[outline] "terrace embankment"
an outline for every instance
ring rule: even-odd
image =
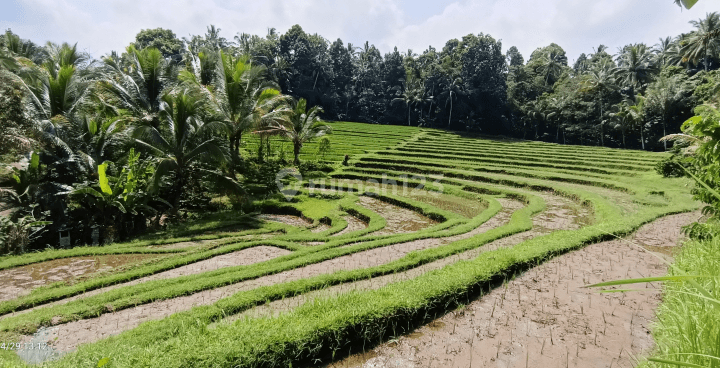
[[[98,340],[138,326],[142,322],[166,317],[174,313],[200,305],[208,305],[237,292],[249,290],[256,288],[344,270],[351,270],[377,266],[399,259],[411,252],[426,249],[444,244],[443,238],[437,238],[404,242],[354,253],[307,266],[230,285],[185,296],[150,303],[101,315],[95,318],[75,321],[40,330],[33,336],[27,336],[24,340],[39,342],[32,339],[42,336],[49,341],[57,341],[54,346],[55,351],[64,352],[73,350],[80,344]],[[518,201],[501,199],[506,206],[502,222],[496,223],[495,227],[508,221],[511,213],[523,205]],[[140,283],[139,279],[133,283]]]
[[[542,367],[624,367],[636,365],[635,358],[648,352],[653,346],[650,330],[655,310],[660,300],[660,284],[640,285],[648,291],[638,292],[599,294],[597,290],[582,288],[589,284],[625,278],[660,276],[666,273],[666,266],[655,256],[644,250],[640,245],[652,243],[654,247],[676,247],[681,240],[681,227],[699,219],[699,212],[692,212],[665,217],[643,226],[629,240],[616,240],[597,243],[558,257],[521,275],[464,307],[443,316],[409,334],[382,344],[364,353],[333,363],[329,367]]]
[[[523,241],[545,234],[552,230],[569,230],[579,228],[581,224],[587,221],[588,211],[569,200],[563,197],[547,193],[539,193],[546,203],[546,209],[533,218],[533,229],[496,240],[477,248],[444,258],[406,271],[351,283],[338,285],[325,289],[259,306],[238,315],[226,318],[223,323],[228,323],[244,316],[256,317],[272,315],[283,312],[317,298],[327,297],[350,291],[377,289],[390,283],[411,279],[430,271],[438,269],[461,260],[472,259],[485,252],[516,245]],[[435,247],[455,241],[469,238],[505,224],[509,221],[512,214],[515,210],[522,208],[522,203],[516,200],[499,198],[503,209],[492,218],[480,226],[466,233],[448,237],[417,240],[405,244],[421,242]]]

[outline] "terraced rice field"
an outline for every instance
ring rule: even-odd
[[[93,367],[107,357],[107,367],[281,367],[320,366],[343,367],[587,367],[630,366],[653,346],[649,331],[658,294],[597,294],[581,286],[614,278],[663,275],[665,266],[641,247],[669,255],[680,237],[680,227],[699,218],[686,179],[661,179],[652,168],[664,155],[655,153],[476,138],[414,128],[334,122],[333,150],[328,159],[338,161],[347,153],[351,162],[322,181],[305,181],[292,201],[268,203],[266,213],[195,225],[183,231],[123,244],[49,251],[0,259],[0,342],[22,343],[0,351],[0,362],[14,366],[41,364],[50,367]]]

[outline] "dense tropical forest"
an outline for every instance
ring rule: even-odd
[[[717,273],[720,262],[720,156],[720,12],[712,12],[692,22],[691,33],[659,36],[657,45],[631,44],[612,50],[600,44],[571,62],[560,44],[552,43],[525,55],[485,33],[448,40],[441,50],[382,52],[367,42],[362,47],[307,33],[297,24],[282,35],[272,28],[263,36],[240,33],[231,38],[212,24],[205,34],[179,38],[171,29],[142,29],[127,47],[100,57],[86,54],[78,44],[37,44],[8,29],[0,38],[0,279],[0,367],[30,366],[67,367],[184,367],[391,366],[543,366],[716,367],[720,361]],[[647,283],[645,292],[620,287],[627,283]],[[689,8],[696,1],[674,1]],[[644,294],[661,291],[662,298]]]

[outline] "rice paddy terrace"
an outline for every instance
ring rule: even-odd
[[[0,344],[0,365],[18,366],[40,364],[50,367],[96,367],[99,361],[107,367],[292,367],[307,366],[440,367],[497,366],[598,367],[632,365],[634,357],[653,347],[648,330],[657,298],[651,295],[597,294],[581,286],[617,278],[663,274],[661,262],[615,236],[628,237],[646,248],[671,255],[681,227],[697,218],[697,203],[691,200],[688,180],[660,178],[652,167],[666,156],[658,153],[475,138],[416,128],[335,122],[331,150],[324,159],[339,162],[348,153],[351,161],[323,178],[296,182],[297,194],[288,201],[268,201],[262,214],[218,213],[191,225],[127,243],[0,257]],[[316,148],[308,144],[303,159],[311,159]]]

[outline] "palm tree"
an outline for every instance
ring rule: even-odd
[[[332,132],[332,128],[321,122],[319,115],[324,110],[319,106],[315,106],[307,110],[307,103],[305,99],[301,98],[293,106],[288,122],[273,121],[266,127],[257,131],[256,133],[266,135],[279,135],[284,137],[292,142],[294,151],[294,165],[300,165],[299,156],[304,143],[323,136]]]
[[[47,54],[46,50],[30,41],[21,39],[19,36],[13,33],[8,29],[0,38],[0,49],[5,50],[15,56],[29,60],[36,64],[41,64],[47,58]]]
[[[641,91],[644,86],[649,82],[652,74],[656,69],[653,63],[651,50],[643,43],[626,46],[617,57],[617,66],[614,72],[615,77],[619,83],[632,88],[637,91]]]
[[[453,108],[453,98],[463,91],[463,82],[461,78],[457,77],[452,82],[448,87],[447,93],[448,97],[446,101],[446,106],[449,101],[450,105],[448,127],[451,125],[452,112]]]
[[[603,63],[603,64],[590,70],[585,76],[585,80],[583,82],[584,86],[584,90],[588,92],[597,93],[600,112],[599,118],[600,124],[601,145],[604,146],[603,107],[603,98],[606,92],[614,90],[613,70],[609,63]]]
[[[96,93],[103,105],[111,107],[118,113],[122,110],[128,111],[131,115],[123,114],[124,118],[138,124],[149,124],[159,127],[159,108],[162,91],[175,83],[176,67],[171,61],[165,59],[159,50],[151,47],[140,50],[131,45],[126,49],[129,61],[127,65],[118,58],[111,56],[103,58],[104,66],[100,76]]]
[[[626,134],[626,130],[633,125],[633,116],[632,116],[629,103],[626,101],[622,101],[622,102],[614,106],[615,110],[611,115],[614,119],[615,124],[616,122],[615,128],[619,128],[621,130],[622,138],[623,148],[626,148],[626,142],[625,138]]]
[[[238,152],[243,133],[249,130],[256,129],[273,121],[280,121],[286,118],[288,111],[284,108],[289,101],[289,97],[281,94],[278,85],[267,78],[267,68],[262,65],[253,65],[247,55],[236,57],[220,51],[217,63],[214,68],[215,75],[210,85],[203,85],[198,74],[187,71],[180,73],[180,79],[201,89],[208,100],[209,104],[217,119],[225,123],[228,128],[228,141],[234,164],[240,160]],[[234,173],[233,164],[229,172]]]
[[[645,102],[646,100],[644,96],[637,94],[634,98],[633,105],[628,106],[628,116],[630,119],[632,125],[637,125],[639,128],[641,136],[641,146],[643,150],[645,149],[644,144],[644,128],[643,130],[645,124],[644,120],[645,116],[644,117]]]
[[[678,39],[674,39],[669,36],[665,38],[659,38],[660,42],[654,46],[654,50],[652,51],[656,54],[655,63],[661,67],[667,65],[677,65],[681,63],[682,59],[681,52]]]
[[[421,86],[413,80],[411,80],[406,83],[406,87],[404,91],[400,96],[395,98],[391,100],[391,104],[398,102],[402,102],[407,106],[408,110],[408,126],[412,125],[411,124],[411,107],[422,101],[422,95]]]
[[[557,78],[562,71],[562,55],[554,51],[552,51],[542,56],[541,63],[538,68],[538,72],[545,76],[545,85],[547,86],[550,77]]]
[[[683,91],[679,86],[680,82],[677,76],[667,77],[661,76],[648,88],[647,95],[647,103],[652,106],[656,107],[661,113],[661,121],[663,128],[663,137],[667,134],[666,129],[667,121],[669,113],[672,107],[683,95]],[[667,148],[667,141],[663,141],[665,150]]]
[[[177,209],[183,189],[194,172],[193,163],[208,160],[222,163],[227,160],[226,151],[214,135],[218,133],[226,133],[227,127],[222,121],[203,121],[202,107],[203,99],[198,95],[186,89],[164,93],[160,98],[159,111],[159,117],[162,127],[156,127],[150,124],[145,124],[134,128],[133,135],[136,143],[156,157],[158,161],[153,179],[153,185],[156,189],[161,178],[167,175],[173,175],[172,197],[174,201],[173,206]],[[233,183],[234,181],[215,172],[206,170],[201,171],[225,182]]]
[[[696,65],[699,59],[704,59],[704,67],[706,72],[708,70],[709,60],[710,56],[720,51],[720,39],[717,35],[720,29],[720,13],[717,12],[707,13],[705,19],[694,20],[689,22],[697,29],[681,42],[682,46],[681,50],[683,62],[691,62]]]

